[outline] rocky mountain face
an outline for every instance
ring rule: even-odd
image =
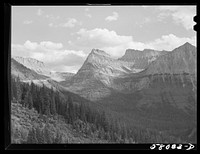
[[[13,75],[15,77],[19,77],[21,81],[29,83],[33,82],[35,84],[39,86],[43,86],[44,85],[49,88],[53,88],[55,90],[59,90],[63,89],[61,85],[55,80],[53,79],[56,77],[54,72],[53,76],[50,71],[50,73],[52,78],[48,77],[50,76],[43,75],[48,73],[41,73],[46,71],[44,65],[45,67],[44,63],[31,58],[27,58],[27,59],[20,57],[11,58],[11,75]],[[68,78],[68,76],[73,75],[72,73],[56,73],[65,79],[66,78]],[[58,76],[56,79],[58,80]],[[17,59],[18,61],[14,60]],[[35,68],[34,66],[35,63]]]
[[[159,56],[164,55],[168,53],[167,51],[160,51],[149,49],[144,49],[143,51],[131,49],[127,49],[125,53],[125,55],[118,59],[120,60],[132,62],[134,62],[134,66],[132,67],[139,69],[145,69],[152,61],[156,60]]]
[[[42,80],[47,78],[46,76],[38,74],[38,73],[33,70],[32,70],[28,68],[22,64],[16,61],[15,59],[11,58],[11,74],[17,77],[18,77],[22,80]]]
[[[21,64],[32,70],[33,70],[39,74],[45,75],[49,75],[50,70],[47,69],[44,63],[35,59],[31,58],[26,58],[15,56],[17,57],[13,57],[13,59],[14,59]]]
[[[51,79],[56,81],[59,82],[63,81],[68,80],[74,75],[73,73],[63,72],[58,72],[52,71],[42,62],[32,58],[28,58],[20,57],[17,56],[12,58],[14,59],[19,63],[25,66],[31,70],[32,70],[41,75],[43,75],[49,77]]]
[[[69,83],[67,87],[75,92],[76,92],[89,99],[94,100],[98,99],[99,98],[104,97],[110,94],[110,88],[113,89],[118,89],[117,84],[116,86],[113,82],[115,79],[122,78],[130,74],[136,74],[144,70],[150,62],[154,60],[161,55],[165,55],[166,51],[156,51],[147,49],[143,51],[134,50],[128,49],[125,54],[122,58],[116,59],[112,58],[110,55],[103,51],[98,49],[93,49],[82,66],[79,70],[76,75],[73,76]]]

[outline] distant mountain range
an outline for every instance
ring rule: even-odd
[[[124,56],[118,59],[114,59],[110,55],[103,51],[98,49],[93,49],[81,67],[76,74],[64,72],[53,72],[46,67],[44,63],[30,58],[14,57],[12,58],[11,71],[12,75],[19,76],[22,80],[40,82],[55,87],[55,85],[63,90],[70,91],[83,97],[91,101],[101,104],[104,108],[109,109],[111,113],[120,116],[125,117],[128,123],[148,127],[155,127],[162,130],[167,130],[171,128],[185,130],[191,129],[193,132],[196,125],[196,106],[197,64],[196,47],[188,43],[186,43],[171,51],[159,51],[148,49],[142,51],[131,49],[127,49]],[[52,81],[47,84],[46,81]]]

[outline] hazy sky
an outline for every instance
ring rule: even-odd
[[[128,48],[143,50],[145,48],[149,48],[159,50],[171,50],[187,42],[189,42],[196,46],[196,33],[193,29],[193,18],[196,14],[196,6],[173,6],[168,6],[100,6],[58,6],[54,7],[32,6],[25,6],[21,7],[17,6],[12,7],[12,55],[26,57],[31,57],[44,62],[54,71],[59,71],[76,72],[80,68],[87,56],[93,48],[101,49],[116,58],[122,56]]]

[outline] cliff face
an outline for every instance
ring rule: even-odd
[[[151,112],[155,114],[161,112],[166,113],[165,117],[170,116],[170,113],[175,115],[174,111],[179,112],[179,110],[182,114],[186,114],[190,117],[195,117],[196,109],[196,87],[197,81],[196,72],[197,68],[196,61],[196,48],[190,44],[188,43],[183,45],[166,54],[159,57],[154,61],[143,71],[139,73],[135,74],[131,74],[128,76],[114,80],[113,88],[120,93],[123,93],[131,95],[137,93],[138,96],[141,96],[133,101],[135,101],[135,106],[139,109],[143,109],[149,113]]]
[[[70,87],[67,88],[77,92],[83,96],[90,99],[94,100],[99,98],[104,97],[110,94],[110,88],[112,87],[114,79],[117,78],[121,77],[130,73],[136,73],[142,71],[142,69],[136,69],[132,66],[134,66],[134,62],[129,62],[116,59],[113,58],[105,52],[101,50],[95,49],[93,49],[82,66],[77,73],[72,78],[69,83]]]
[[[196,74],[196,48],[190,44],[189,43],[185,43],[185,44],[175,49],[171,52],[170,53],[163,56],[161,56],[154,62],[149,66],[147,70],[147,74],[166,74],[164,73],[173,74],[181,74],[185,73],[190,74]]]
[[[131,49],[127,49],[125,53],[125,55],[118,59],[124,61],[134,62],[134,68],[143,69],[147,68],[148,66],[151,62],[156,60],[159,56],[164,55],[168,53],[167,51],[160,51],[148,49],[144,49],[143,51]]]

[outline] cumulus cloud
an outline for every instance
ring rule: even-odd
[[[28,40],[22,45],[18,44],[12,44],[12,56],[30,57],[44,62],[45,63],[52,69],[56,71],[56,68],[60,68],[59,70],[64,69],[60,67],[62,67],[66,66],[73,67],[73,71],[74,71],[74,67],[72,66],[80,67],[85,59],[87,55],[82,51],[69,50],[63,49],[63,47],[62,43],[56,43],[49,41],[44,41],[39,43],[35,42],[32,42]]]
[[[37,42],[32,42],[28,40],[24,43],[24,47],[30,50],[35,50],[38,46]]]
[[[116,35],[118,34],[114,31],[110,31],[107,29],[103,29],[97,28],[90,30],[89,30],[82,28],[76,33],[79,35],[77,44],[84,46],[91,46],[91,45],[95,47],[95,46],[98,47],[113,46],[121,44],[126,44],[128,42],[132,41],[132,37],[130,36],[124,36]]]
[[[106,21],[113,21],[117,20],[119,16],[117,12],[113,12],[112,15],[105,18]]]
[[[144,42],[146,43],[135,41],[132,36],[123,36],[119,35],[114,31],[110,31],[107,29],[105,29],[96,28],[91,30],[81,29],[77,32],[78,37],[76,42],[74,43],[78,46],[83,47],[98,48],[103,50],[115,57],[119,57],[123,55],[124,54],[126,49],[130,48],[135,49],[142,50],[146,48],[158,50],[172,50],[177,47],[185,43],[185,42],[189,42],[194,45],[196,45],[196,36],[192,37],[193,38],[182,37],[178,37],[173,34],[165,35],[161,36],[161,38],[156,39],[150,42]]]
[[[160,21],[161,20],[163,20],[167,17],[171,16],[173,20],[176,24],[180,24],[181,25],[187,30],[193,29],[193,27],[195,23],[193,20],[193,18],[196,14],[196,7],[194,6],[161,6],[157,8],[161,11],[161,12],[159,16]]]
[[[168,34],[170,35],[164,35],[160,38],[157,39],[152,42],[149,42],[148,45],[157,50],[170,50],[168,51],[172,50],[177,47],[184,44],[184,43],[188,42],[195,46],[196,46],[196,36],[191,37],[193,38],[183,37],[178,37],[173,34]]]

